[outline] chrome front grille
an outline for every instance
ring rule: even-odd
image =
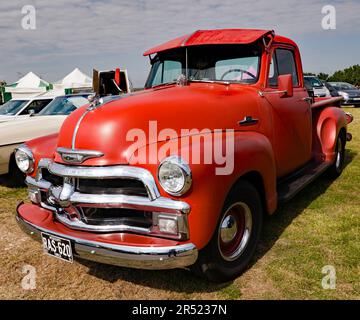
[[[36,178],[28,176],[26,182],[29,187],[29,192],[39,195],[39,204],[45,208],[53,211],[56,219],[70,228],[98,232],[132,232],[170,238],[182,239],[188,239],[187,215],[190,211],[189,205],[185,202],[173,200],[169,198],[161,197],[153,177],[150,172],[142,168],[127,166],[93,167],[67,166],[56,163],[49,159],[40,159]],[[158,217],[168,214],[178,222],[178,235],[162,235],[157,225]]]
[[[76,186],[76,191],[87,194],[117,194],[130,195],[147,196],[147,191],[144,185],[141,181],[133,179],[95,179],[75,178]],[[60,176],[50,173],[48,169],[43,169],[41,174],[43,179],[49,182],[54,186],[62,186],[64,182],[64,178]]]
[[[152,212],[145,211],[124,209],[110,208],[83,208],[79,207],[81,208],[76,208],[80,211],[82,221],[90,225],[114,225],[112,226],[121,225],[126,225],[141,228],[147,229],[151,228],[152,224]]]
[[[96,179],[98,180],[90,179],[76,179],[76,190],[82,193],[93,194],[112,194],[135,195],[147,197],[147,193],[146,189],[144,185],[141,181],[133,179]]]
[[[50,173],[48,169],[43,168],[42,170],[41,168],[41,174],[43,179],[49,182],[54,186],[62,186],[64,181],[63,177],[55,175]]]

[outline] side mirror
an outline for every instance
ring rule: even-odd
[[[31,117],[35,115],[35,110],[33,109],[29,109],[28,112],[29,116]]]
[[[287,74],[285,75],[280,75],[278,78],[278,87],[280,92],[282,92],[282,97],[292,97],[293,95],[293,79],[291,74]]]

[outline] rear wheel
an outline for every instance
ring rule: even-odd
[[[328,171],[328,175],[329,177],[334,179],[341,175],[342,172],[344,167],[345,153],[345,139],[344,134],[340,133],[337,139],[337,141],[335,149],[335,160],[334,162],[331,166]]]
[[[261,201],[260,197],[255,187],[247,181],[239,181],[230,193],[226,201],[215,232],[209,244],[199,252],[199,257],[192,270],[211,281],[218,282],[224,282],[232,280],[239,276],[245,270],[254,254],[260,235],[262,226],[263,216]]]

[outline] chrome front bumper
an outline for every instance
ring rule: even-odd
[[[144,247],[119,245],[90,241],[62,234],[36,226],[22,218],[17,210],[16,219],[22,230],[37,240],[41,242],[41,233],[46,233],[58,237],[70,240],[72,244],[75,257],[117,266],[142,269],[156,270],[182,268],[194,264],[197,259],[198,253],[196,246],[190,243],[168,247]]]

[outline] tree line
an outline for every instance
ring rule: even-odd
[[[324,73],[320,73],[316,75],[319,79],[326,81],[333,82],[347,82],[352,84],[356,86],[360,86],[360,65],[355,65],[350,67],[343,70],[336,71],[333,75],[331,75]],[[305,73],[305,75],[310,75],[309,73]]]

